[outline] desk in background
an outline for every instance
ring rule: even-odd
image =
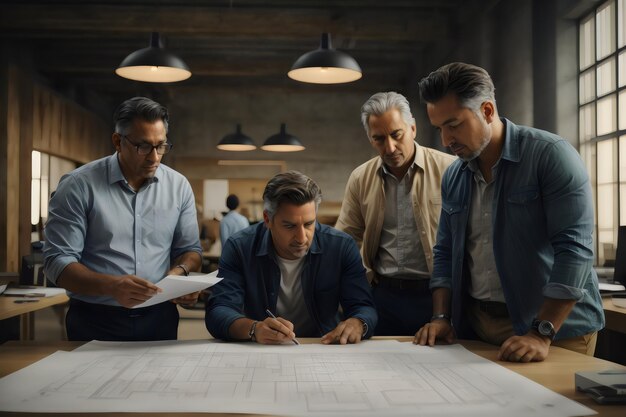
[[[479,341],[463,341],[462,345],[474,353],[486,359],[493,361],[550,389],[582,404],[598,412],[600,417],[623,417],[626,413],[626,406],[608,405],[601,405],[596,403],[590,398],[575,390],[574,375],[575,371],[586,371],[608,369],[624,369],[624,367],[610,362],[580,354],[557,347],[551,347],[548,359],[544,362],[530,363],[526,364],[502,362],[496,360],[498,348]],[[12,341],[0,346],[0,377],[18,370],[58,350],[70,351],[83,344],[79,342],[60,342],[50,343],[22,342]],[[220,415],[232,417],[238,414],[184,413],[159,413],[159,416],[182,416],[197,417],[201,415]],[[26,416],[49,416],[52,414],[20,413],[5,413],[5,415]],[[373,339],[396,339],[402,341],[411,341],[410,337],[393,338],[389,337],[376,337]],[[319,339],[304,339],[298,339],[304,343],[316,343]],[[133,416],[153,416],[153,413],[133,413]],[[98,413],[99,416],[112,416],[116,413]]]
[[[42,309],[55,305],[67,303],[69,299],[66,294],[60,294],[49,297],[38,297],[36,302],[14,303],[19,297],[0,296],[0,320],[3,320],[19,316],[20,318],[20,340],[33,340],[34,336],[34,327],[33,312]]]

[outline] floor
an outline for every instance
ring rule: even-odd
[[[66,340],[64,325],[64,321],[66,306],[56,306],[34,312],[34,318],[35,328],[34,333],[35,337],[35,341],[53,341]],[[204,308],[190,310],[179,307],[180,318],[178,334],[178,340],[185,340],[212,339],[205,326],[204,319]]]

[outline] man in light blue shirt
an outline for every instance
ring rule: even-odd
[[[115,131],[111,138],[116,151],[113,155],[89,163],[63,176],[49,206],[49,216],[45,231],[45,269],[48,279],[69,291],[70,306],[66,319],[68,340],[149,340],[176,339],[178,322],[176,303],[193,304],[197,300],[198,292],[146,308],[133,308],[154,296],[159,290],[155,284],[168,274],[187,275],[201,265],[201,251],[194,198],[189,182],[179,173],[160,163],[162,158],[173,146],[167,142],[168,114],[166,108],[148,98],[136,97],[126,101],[119,106],[114,115]]]
[[[550,344],[590,355],[594,354],[597,331],[605,325],[597,277],[593,268],[593,204],[589,180],[580,156],[566,140],[552,133],[515,124],[498,115],[493,82],[485,69],[464,63],[452,63],[442,67],[420,81],[420,94],[426,103],[430,123],[440,132],[442,143],[460,158],[446,170],[442,183],[442,209],[434,255],[434,267],[430,285],[433,292],[433,318],[415,336],[415,343],[433,345],[438,338],[451,342],[457,335],[466,339],[472,333],[487,342],[500,345],[499,359],[517,362],[543,361],[548,355]]]
[[[242,230],[249,226],[249,222],[247,218],[240,214],[237,210],[239,203],[239,198],[234,194],[230,194],[226,200],[226,205],[229,211],[220,222],[220,239],[223,246],[225,244],[229,237],[241,230]]]

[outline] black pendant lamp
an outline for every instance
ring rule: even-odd
[[[225,135],[216,147],[221,150],[232,151],[248,151],[256,149],[256,145],[254,143],[251,138],[245,135],[241,131],[241,125],[236,123],[236,133]]]
[[[131,53],[126,57],[115,71],[120,76],[132,80],[158,83],[182,81],[192,76],[189,68],[183,60],[163,48],[159,33],[153,32],[151,35],[150,45],[146,48],[141,49]]]
[[[305,149],[305,148],[299,140],[299,139],[292,135],[286,133],[286,127],[285,123],[281,123],[281,128],[279,133],[271,136],[267,139],[261,147],[261,149],[266,151],[281,152],[288,152],[301,151]]]
[[[362,77],[362,71],[356,60],[349,55],[345,53],[332,48],[330,33],[323,33],[321,37],[321,43],[319,49],[306,53],[296,60],[288,74],[289,77],[297,81],[310,83],[323,84],[330,84],[345,83],[355,81]]]

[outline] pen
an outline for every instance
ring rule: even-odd
[[[276,316],[268,309],[266,309],[266,314],[270,317],[274,319],[276,319]],[[293,343],[297,345],[301,345],[300,344],[295,338],[291,340],[293,341]]]
[[[26,299],[20,299],[14,300],[14,303],[23,303],[36,302],[40,301],[38,299],[28,298]]]

